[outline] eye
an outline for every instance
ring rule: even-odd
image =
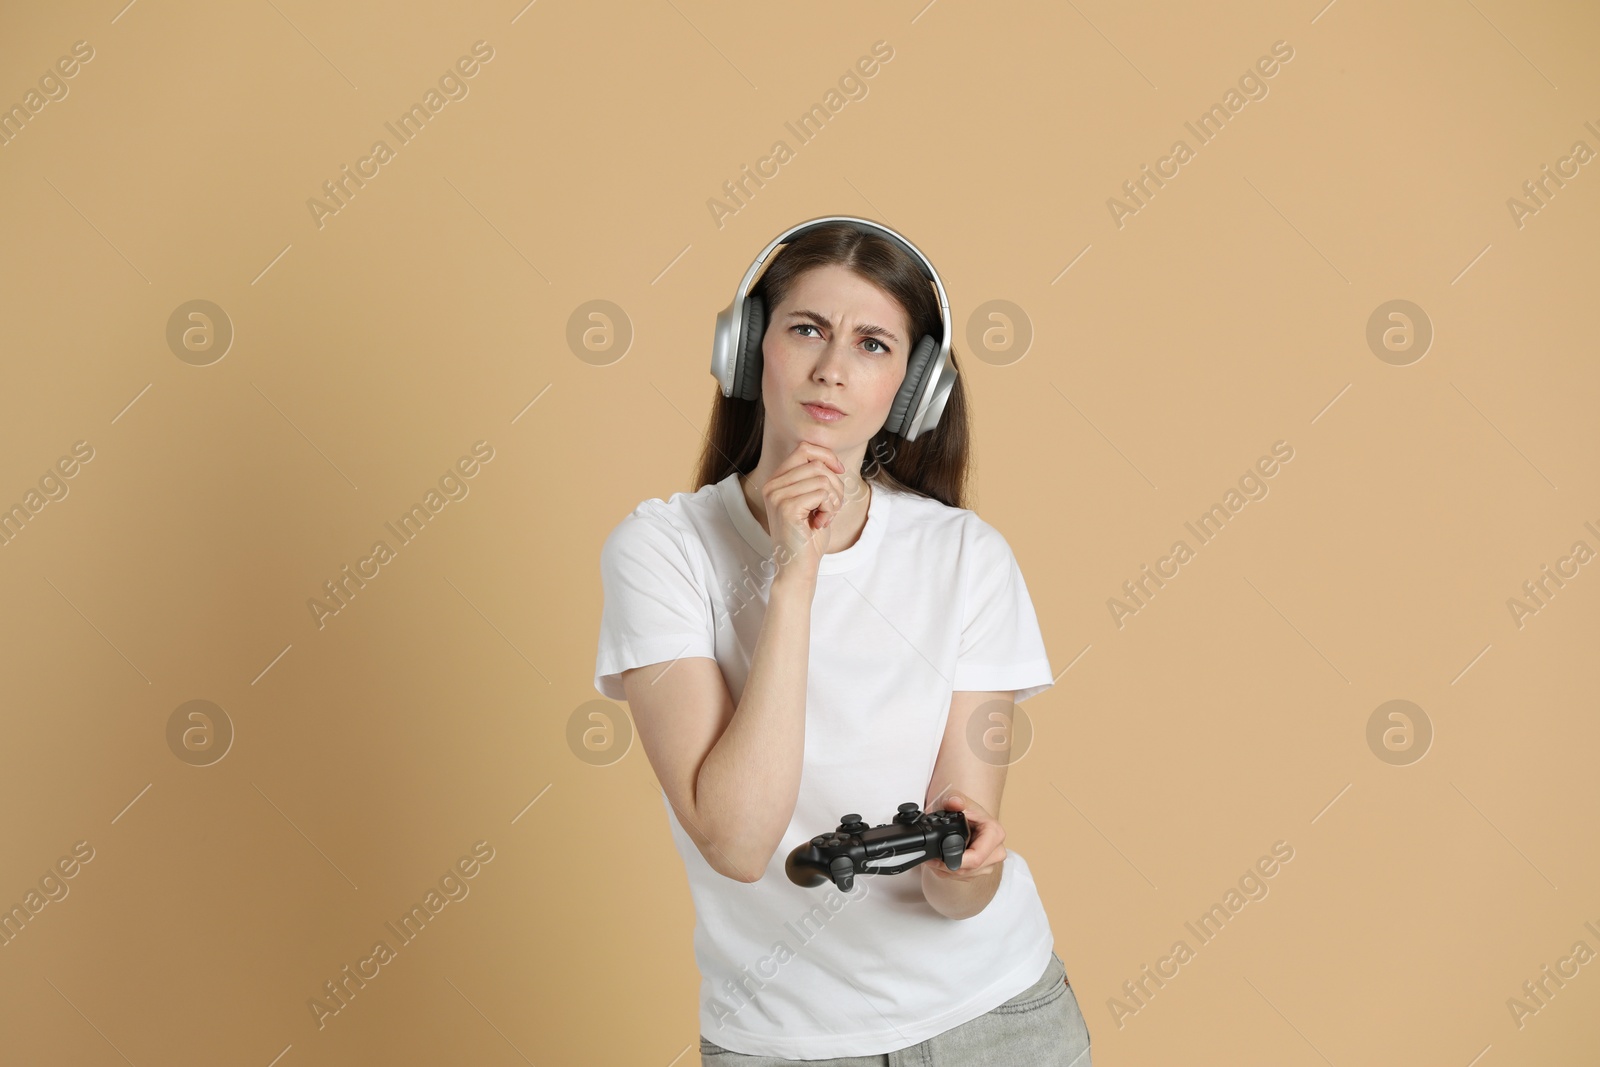
[[[867,342],[878,346],[879,351],[872,353],[875,354],[887,354],[889,351],[888,347],[884,345],[876,339],[870,337],[866,339]]]
[[[806,323],[799,323],[792,327],[794,329],[817,329],[814,324]]]

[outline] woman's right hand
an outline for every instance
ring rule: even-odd
[[[802,441],[761,488],[766,510],[768,532],[774,546],[774,561],[778,568],[774,581],[787,573],[814,580],[831,539],[830,525],[844,505],[846,498],[842,464],[832,449]]]

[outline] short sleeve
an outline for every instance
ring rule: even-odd
[[[962,628],[953,682],[954,691],[1014,691],[1017,704],[1050,688],[1055,683],[1033,604],[1017,562],[1002,534],[979,519],[972,542],[975,565],[967,569]]]
[[[714,633],[708,596],[693,567],[681,532],[668,520],[642,505],[613,528],[601,549],[600,566],[604,595],[594,680],[595,688],[609,699],[626,700],[620,674],[629,668],[686,657],[715,657]]]

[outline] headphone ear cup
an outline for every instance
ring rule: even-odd
[[[921,388],[930,363],[938,348],[938,344],[931,335],[923,335],[908,359],[906,374],[901,387],[896,395],[884,426],[885,430],[903,437],[907,422],[914,410],[913,404]]]
[[[738,352],[736,356],[735,377],[732,395],[745,400],[754,400],[759,397],[763,365],[762,346],[766,322],[766,313],[763,300],[759,295],[750,295],[744,300]]]

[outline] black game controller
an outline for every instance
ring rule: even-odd
[[[801,887],[815,887],[830,879],[843,893],[852,890],[855,873],[900,874],[930,859],[941,858],[948,870],[958,870],[970,835],[964,812],[944,811],[921,813],[916,802],[901,803],[893,822],[869,828],[859,814],[845,814],[836,832],[820,835],[794,849],[786,859],[785,870],[790,880]],[[895,866],[868,866],[866,861],[912,854],[914,858]]]

